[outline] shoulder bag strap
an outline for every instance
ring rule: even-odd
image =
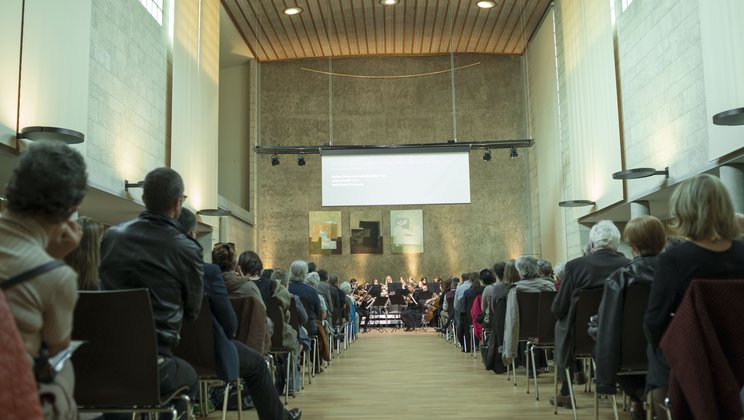
[[[0,289],[5,290],[45,273],[53,270],[66,264],[61,260],[55,260],[43,264],[34,268],[21,273],[1,283],[0,284]]]

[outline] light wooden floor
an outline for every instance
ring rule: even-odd
[[[553,391],[553,374],[543,374],[538,379],[541,392],[540,402],[535,400],[533,386],[530,395],[526,394],[524,369],[517,369],[517,387],[506,380],[506,376],[485,371],[481,362],[464,353],[434,333],[412,332],[381,333],[374,331],[362,335],[350,348],[332,361],[331,365],[295,398],[290,398],[288,407],[301,407],[304,419],[427,419],[431,418],[458,419],[524,419],[559,418],[568,419],[573,417],[570,409],[559,408],[559,416],[554,416],[549,401]],[[579,418],[593,419],[593,405],[592,394],[583,392],[584,387],[580,386],[577,394]],[[600,400],[600,419],[613,419],[610,400]],[[250,420],[258,419],[254,409],[243,413],[243,419]],[[222,413],[212,412],[208,419],[219,419]],[[237,419],[237,412],[228,412],[228,419]],[[620,412],[622,420],[629,418],[628,414]]]

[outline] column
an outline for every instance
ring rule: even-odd
[[[640,216],[645,215],[650,215],[650,206],[648,201],[635,201],[630,203],[630,218],[633,219]]]
[[[735,213],[744,213],[744,165],[724,165],[719,168],[719,175],[720,179],[730,194],[733,204]]]

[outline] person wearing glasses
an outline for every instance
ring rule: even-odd
[[[178,343],[182,322],[195,320],[200,310],[203,291],[203,264],[201,247],[186,235],[177,220],[180,215],[185,196],[183,180],[176,171],[165,167],[155,169],[147,174],[143,186],[143,200],[147,209],[135,219],[108,229],[103,236],[101,247],[100,284],[102,290],[120,290],[146,288],[150,293],[158,343],[160,386],[161,394],[166,394],[188,385],[192,397],[197,389],[197,376],[195,370],[185,361],[174,356],[172,351]]]

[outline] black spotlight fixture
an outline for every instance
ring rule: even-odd
[[[486,149],[483,156],[483,160],[486,161],[491,161],[491,153],[490,149]]]
[[[279,158],[277,154],[273,154],[271,158],[271,165],[273,166],[277,166],[281,163],[280,162]]]
[[[300,153],[297,158],[297,162],[298,166],[305,166],[306,163],[305,158],[303,153]]]
[[[511,159],[515,159],[519,157],[519,155],[516,147],[512,146],[510,152],[510,157]]]
[[[132,183],[127,180],[125,180],[125,185],[124,183],[125,189],[126,192],[127,190],[127,193],[130,188],[142,188],[144,184],[144,181],[140,181]]]

